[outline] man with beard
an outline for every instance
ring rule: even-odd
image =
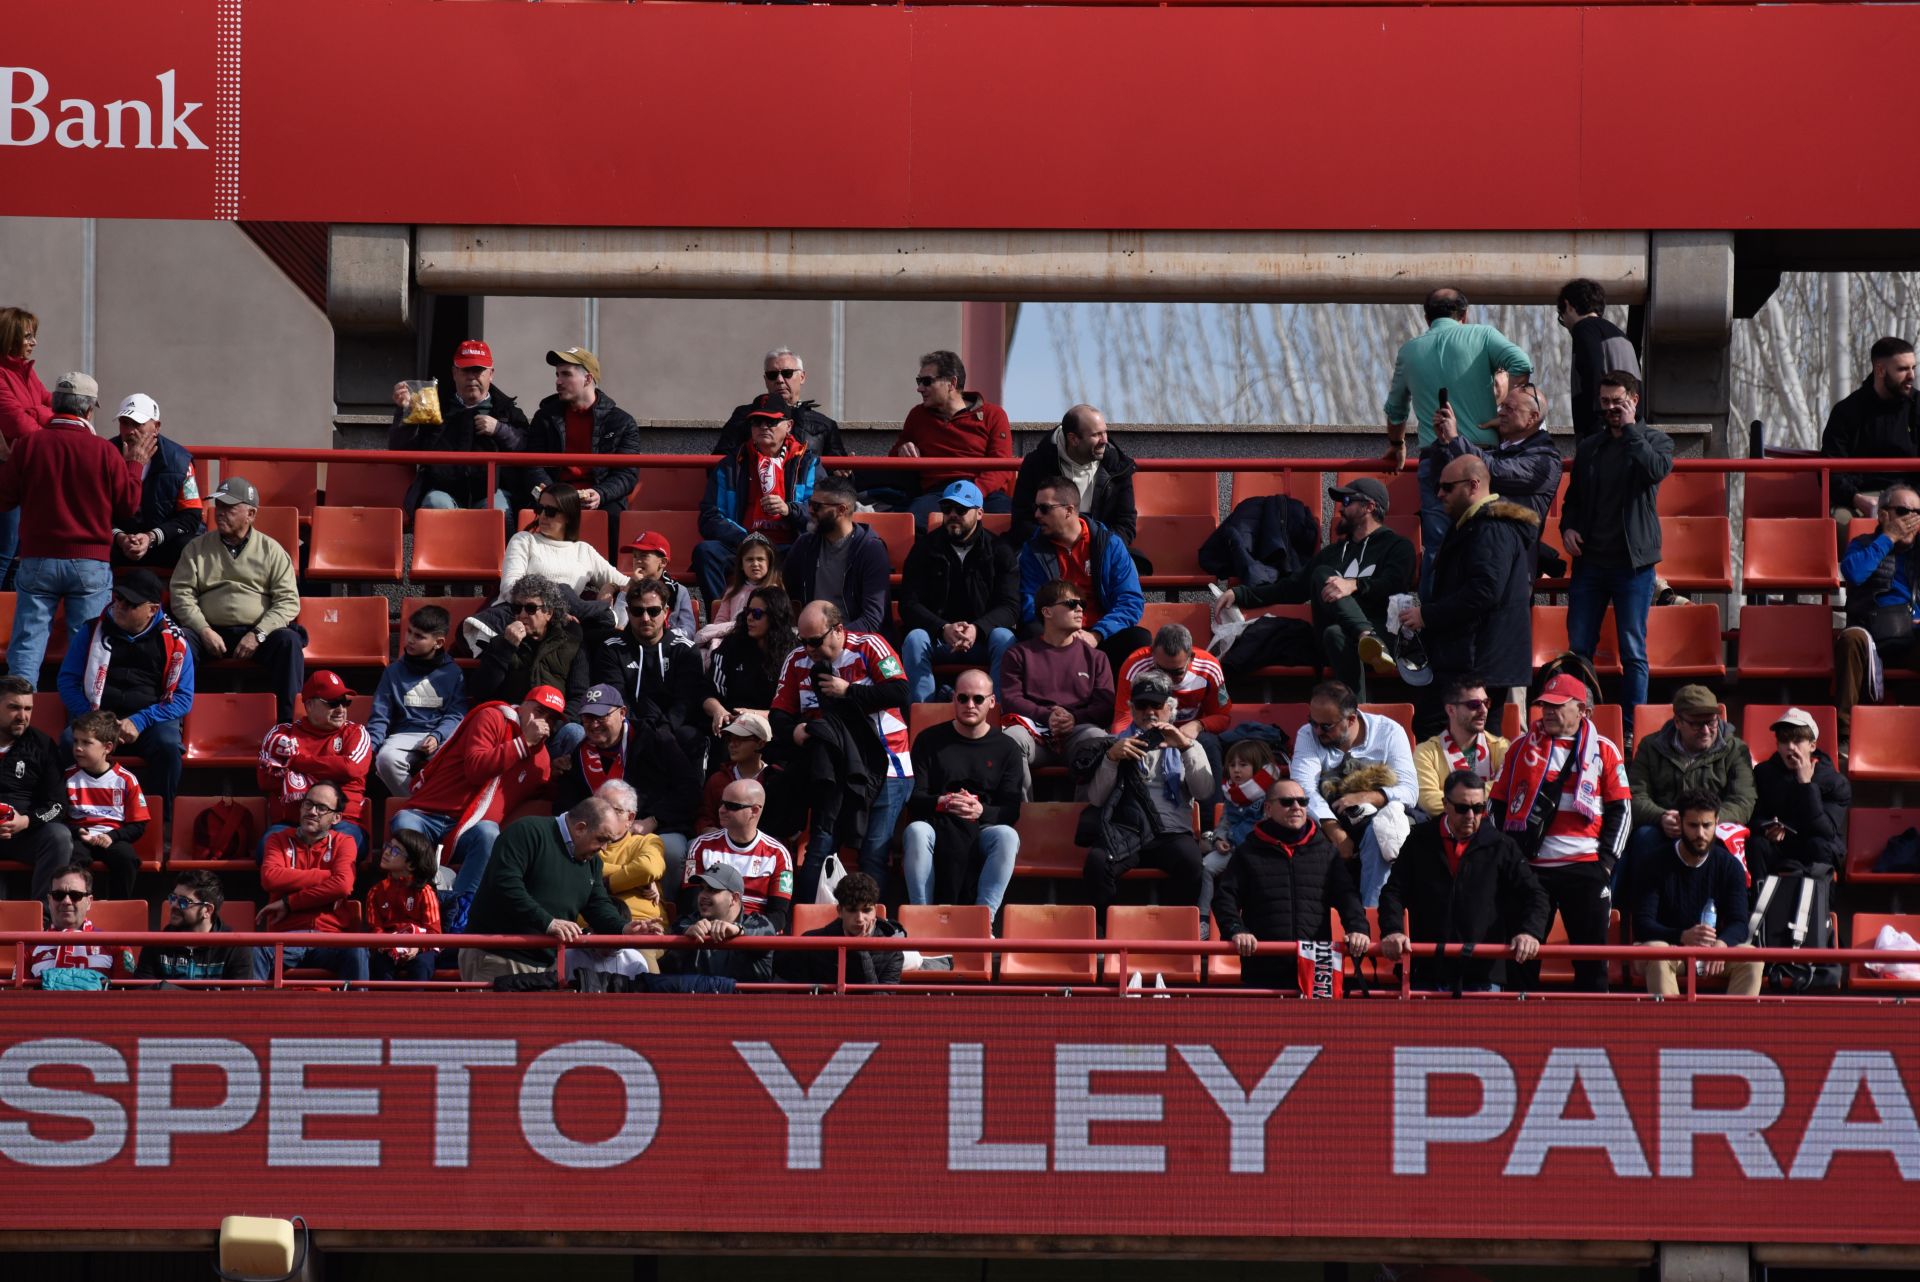
[[[1645,874],[1632,906],[1634,940],[1651,948],[1674,946],[1736,948],[1748,945],[1749,910],[1746,869],[1715,835],[1720,816],[1717,800],[1703,793],[1694,793],[1680,799],[1680,835]],[[1712,960],[1703,964],[1705,976],[1727,975],[1729,995],[1754,996],[1760,991],[1763,963]],[[1657,996],[1677,996],[1680,990],[1679,976],[1686,960],[1643,962],[1647,992]]]
[[[1420,811],[1429,817],[1440,817],[1444,803],[1443,782],[1454,772],[1467,770],[1485,781],[1498,777],[1509,745],[1507,739],[1487,731],[1492,707],[1484,683],[1477,675],[1464,674],[1442,686],[1443,705],[1447,719],[1446,727],[1433,737],[1418,743],[1413,753]]]
[[[224,897],[218,874],[203,868],[177,874],[172,893],[167,897],[168,917],[163,930],[185,936],[181,942],[143,948],[134,977],[167,981],[179,979],[216,979],[239,980],[251,978],[251,950],[223,943],[218,937],[229,932],[219,916]]]
[[[1897,337],[1884,337],[1870,348],[1871,372],[1862,384],[1832,408],[1823,431],[1820,454],[1836,458],[1903,458],[1920,456],[1920,412],[1916,411],[1916,358],[1913,344]],[[1875,516],[1882,492],[1890,485],[1920,481],[1919,460],[1909,473],[1866,473],[1833,471],[1829,481],[1832,513],[1843,535],[1853,516]]]
[[[1081,404],[1068,409],[1059,426],[1024,456],[1014,485],[1011,541],[1016,547],[1028,539],[1035,524],[1034,511],[1040,485],[1062,475],[1074,483],[1081,492],[1080,512],[1101,523],[1130,547],[1137,533],[1137,511],[1134,490],[1135,463],[1118,444],[1110,440],[1105,416],[1091,405]]]

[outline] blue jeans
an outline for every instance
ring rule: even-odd
[[[318,946],[302,947],[284,946],[283,970],[289,971],[302,965],[329,970],[343,981],[363,981],[368,975],[367,950]],[[273,972],[274,950],[270,945],[253,948],[252,966],[253,978],[260,980],[270,979]]]
[[[433,510],[457,510],[460,506],[449,493],[441,490],[429,490],[422,495],[418,505],[420,509]],[[493,508],[506,513],[511,510],[508,497],[504,491],[496,490],[493,499]]]
[[[1648,667],[1646,647],[1647,620],[1654,593],[1655,566],[1635,570],[1624,567],[1596,566],[1583,557],[1574,559],[1568,594],[1567,629],[1570,649],[1591,661],[1598,645],[1600,629],[1608,604],[1613,606],[1618,647],[1624,675],[1618,697],[1625,733],[1631,738],[1635,708],[1646,701],[1648,689]]]
[[[1441,544],[1451,527],[1452,522],[1437,491],[1440,468],[1433,467],[1430,460],[1422,458],[1416,469],[1420,495],[1421,557],[1419,571],[1419,594],[1424,601],[1432,598],[1432,568]]]
[[[0,591],[8,586],[7,577],[15,568],[19,541],[20,509],[16,508],[0,513]]]
[[[996,693],[999,687],[1002,658],[1015,641],[1014,632],[1005,628],[993,628],[984,642],[963,651],[955,652],[942,640],[923,629],[910,630],[904,637],[900,652],[910,686],[910,696],[914,702],[927,702],[933,697],[935,686],[933,663],[935,657],[976,666],[984,662],[990,673]]]
[[[450,895],[470,895],[477,890],[499,834],[499,826],[489,821],[481,821],[472,825],[459,839],[449,859],[444,851],[441,857],[445,865],[458,868]],[[402,810],[394,816],[391,827],[396,831],[412,831],[422,834],[437,845],[442,843],[454,826],[455,816],[417,810]]]
[[[16,573],[17,597],[14,625],[7,656],[9,671],[33,682],[38,688],[56,606],[64,600],[66,625],[69,644],[106,609],[110,599],[112,576],[107,561],[38,557],[19,560]]]
[[[1015,867],[1020,844],[1017,831],[1008,825],[990,825],[981,829],[978,840],[982,863],[979,874],[975,903],[989,908],[991,914],[997,915]],[[903,836],[903,872],[910,904],[933,904],[936,835],[931,823],[917,821],[908,825]]]
[[[572,756],[584,740],[585,732],[584,728],[579,722],[569,721],[555,730],[548,745],[550,761]]]
[[[1360,868],[1360,892],[1364,908],[1378,908],[1379,897],[1391,870],[1391,865],[1382,858],[1373,825],[1369,824],[1358,844],[1358,856]]]
[[[874,877],[884,890],[888,868],[888,851],[897,821],[912,791],[912,779],[890,776],[871,804],[865,836],[859,851],[860,870]],[[798,903],[815,903],[824,860],[837,849],[836,832],[816,828],[810,835],[806,860],[797,875],[793,902]]]

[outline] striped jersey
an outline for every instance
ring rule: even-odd
[[[1205,650],[1196,648],[1185,672],[1174,685],[1176,703],[1175,724],[1184,725],[1198,718],[1204,730],[1217,734],[1227,729],[1232,703],[1226,688],[1223,670],[1217,658]],[[1171,674],[1154,663],[1152,646],[1145,646],[1134,651],[1121,663],[1116,680],[1115,731],[1131,723],[1130,692],[1133,681],[1152,672],[1171,678]]]
[[[1598,861],[1605,806],[1631,800],[1632,795],[1623,758],[1616,744],[1595,732],[1600,762],[1598,789],[1600,811],[1590,819],[1577,808],[1574,779],[1561,789],[1557,811],[1548,822],[1531,864],[1537,867],[1560,866]],[[1547,773],[1550,779],[1567,770],[1575,740],[1555,739],[1548,758]],[[1511,783],[1511,766],[1492,784],[1490,799],[1508,802]],[[1509,760],[1518,765],[1514,749],[1528,744],[1525,737],[1509,749]],[[1623,842],[1628,829],[1623,825],[1620,836]]]
[[[902,662],[885,639],[876,634],[848,631],[843,651],[833,665],[836,675],[854,685],[872,685],[905,678]],[[821,714],[810,675],[815,663],[805,646],[795,648],[784,661],[772,708],[812,721]],[[905,778],[912,776],[908,727],[901,708],[884,708],[870,715],[885,742],[889,758],[891,776]]]
[[[151,816],[142,788],[134,775],[119,764],[110,763],[104,773],[98,776],[91,775],[77,765],[66,774],[69,822],[80,834],[113,833],[124,824],[150,822]]]
[[[792,899],[793,864],[790,853],[782,843],[762,832],[747,846],[736,845],[722,828],[699,835],[689,846],[678,909],[683,915],[690,912],[697,898],[698,888],[693,884],[696,877],[720,864],[732,865],[740,874],[744,885],[743,902],[746,911],[763,913],[769,898]]]

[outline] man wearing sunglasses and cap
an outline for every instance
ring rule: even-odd
[[[529,421],[512,397],[493,386],[494,359],[487,342],[470,338],[459,343],[452,356],[452,379],[438,382],[441,422],[437,424],[408,424],[412,395],[407,381],[397,383],[392,394],[396,410],[389,432],[388,449],[472,453],[500,453],[524,450]],[[403,501],[405,511],[495,507],[507,510],[506,492],[487,493],[485,467],[435,463],[420,465]]]
[[[692,564],[699,586],[710,604],[725,596],[727,574],[740,543],[751,534],[759,534],[778,548],[788,548],[809,527],[811,496],[820,477],[818,457],[793,432],[793,414],[785,405],[773,401],[746,414],[746,440],[711,469],[700,507],[700,542],[694,549]]]
[[[162,434],[160,410],[153,398],[141,392],[126,397],[118,409],[118,440],[124,454],[138,443],[152,440],[154,454],[144,465],[139,506],[132,519],[115,530],[112,560],[113,565],[173,566],[187,543],[205,529],[205,513],[190,452]]]
[[[145,760],[156,791],[169,806],[179,789],[182,755],[182,720],[195,698],[196,672],[192,645],[160,607],[165,585],[150,571],[136,570],[115,581],[108,609],[83,632],[79,642],[70,646],[59,673],[57,687],[69,720],[95,710],[106,710],[121,720],[122,749]]]
[[[546,361],[555,371],[555,394],[542,400],[525,434],[524,452],[544,453],[632,455],[642,452],[638,425],[630,414],[618,407],[600,386],[600,365],[594,353],[578,346],[548,351]],[[524,480],[535,499],[547,485],[559,479],[578,487],[583,507],[616,514],[624,510],[638,480],[638,467],[576,464],[552,467],[536,466],[525,471]]]
[[[1413,942],[1449,945],[1448,954],[1413,960],[1413,985],[1430,990],[1487,991],[1510,985],[1505,963],[1463,955],[1456,949],[1483,944],[1510,946],[1518,964],[1533,960],[1549,923],[1549,902],[1517,844],[1495,824],[1485,822],[1489,809],[1486,778],[1472,769],[1455,769],[1444,779],[1442,812],[1411,829],[1378,900],[1382,955],[1391,961],[1401,958]]]
[[[1013,645],[1020,612],[1019,572],[1012,546],[996,538],[982,523],[982,491],[969,480],[949,483],[941,495],[942,523],[917,536],[907,557],[898,598],[904,634],[901,651],[915,702],[931,701],[935,697],[934,660],[984,665],[997,682],[1004,654]]]
[[[736,407],[728,418],[711,453],[731,459],[750,438],[750,415],[759,410],[784,409],[791,414],[793,436],[817,457],[845,457],[853,453],[844,446],[838,422],[818,410],[818,401],[800,399],[807,377],[803,360],[785,345],[767,352],[763,362],[764,390],[746,404]]]
[[[367,838],[364,824],[365,788],[373,757],[371,739],[365,726],[351,721],[349,711],[354,695],[337,674],[323,669],[309,676],[302,689],[303,717],[274,726],[263,738],[256,778],[267,800],[268,837],[298,822],[301,801],[314,782],[334,783],[341,797],[337,829],[354,843],[357,857],[365,855]]]
[[[667,573],[673,555],[670,542],[665,534],[656,530],[644,530],[627,543],[627,550],[632,553],[631,581],[650,579],[658,581],[670,596],[668,620],[669,626],[691,639],[699,631],[691,592]]]

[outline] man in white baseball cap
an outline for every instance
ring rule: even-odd
[[[146,393],[135,393],[124,398],[118,410],[119,445],[124,455],[137,442],[153,442],[153,453],[143,470],[139,508],[132,520],[115,529],[111,561],[114,565],[174,566],[185,544],[205,530],[205,512],[190,452],[162,434],[163,425],[157,401]]]

